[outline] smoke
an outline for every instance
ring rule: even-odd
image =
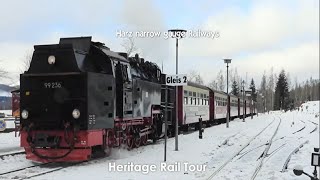
[[[147,61],[151,61],[157,63],[160,67],[162,62],[168,60],[169,48],[169,44],[174,45],[172,41],[169,41],[164,38],[164,33],[168,31],[163,18],[160,11],[152,1],[147,0],[143,0],[135,1],[125,0],[123,5],[120,20],[123,25],[122,29],[117,30],[131,32],[135,41],[137,47],[143,56]],[[157,35],[153,37],[149,36],[153,34]],[[138,38],[137,35],[141,35]]]

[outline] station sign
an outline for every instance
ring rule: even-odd
[[[0,119],[0,132],[4,131],[6,128],[6,123],[4,119]]]
[[[179,74],[177,75],[167,75],[166,78],[166,85],[171,86],[182,86],[187,85],[187,80],[188,82],[187,75],[183,74]]]

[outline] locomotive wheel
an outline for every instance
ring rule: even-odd
[[[141,145],[146,145],[148,140],[148,134],[147,134],[141,137]]]
[[[135,139],[134,137],[134,143],[136,148],[140,147],[140,145],[142,142],[140,137],[138,135]]]
[[[141,138],[139,132],[140,134],[140,127],[137,126],[137,128],[136,126],[133,132],[134,134],[134,144],[136,148],[140,147],[141,143],[142,136]]]
[[[134,144],[133,131],[132,126],[131,126],[127,128],[126,141],[127,146],[128,150],[131,150],[132,149]]]
[[[130,150],[133,148],[134,143],[134,139],[132,137],[128,137],[127,140],[127,149]]]

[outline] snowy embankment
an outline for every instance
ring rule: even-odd
[[[92,161],[69,167],[60,171],[33,178],[37,179],[88,179],[92,178],[97,179],[154,179],[214,179],[218,180],[231,179],[241,179],[245,180],[250,179],[256,173],[255,179],[283,179],[287,180],[296,179],[309,179],[302,175],[299,177],[294,175],[292,171],[293,167],[298,164],[304,167],[305,172],[312,173],[314,168],[310,166],[312,152],[314,147],[319,147],[319,128],[316,124],[319,124],[319,102],[308,102],[303,105],[302,111],[282,112],[272,112],[255,116],[246,118],[246,122],[242,122],[242,119],[236,119],[230,123],[230,127],[227,129],[225,124],[211,127],[204,130],[203,139],[199,139],[197,131],[193,133],[183,135],[179,135],[179,151],[174,151],[174,138],[168,139],[167,156],[167,163],[163,165],[164,143],[163,139],[156,144],[145,146],[129,151],[122,149],[113,149],[112,155],[107,158]],[[2,167],[9,168],[14,165],[13,159],[21,165],[31,164],[21,155],[13,157],[9,157],[6,163],[2,163]],[[308,141],[299,151],[293,154],[288,164],[288,168],[283,167],[290,153],[301,144]],[[21,176],[28,175],[28,173],[21,174]],[[13,137],[7,139],[14,139],[14,135],[12,133]],[[260,172],[255,170],[260,168]]]

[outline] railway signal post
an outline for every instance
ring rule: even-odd
[[[229,65],[228,64],[232,62],[230,61],[233,59],[224,59],[224,63],[226,63],[227,65],[227,95],[228,97],[226,98],[229,99],[228,84],[228,69]],[[226,123],[226,127],[229,128],[229,116],[230,118],[229,113],[230,104],[229,100],[228,99],[227,107],[227,112]]]
[[[187,30],[179,29],[172,29],[167,31],[171,34],[171,37],[176,39],[176,75],[178,75],[178,40],[184,37],[185,37],[186,31]],[[175,151],[178,151],[178,113],[177,108],[178,110],[178,103],[177,105],[178,99],[178,95],[177,97],[178,92],[178,88],[176,88],[176,115],[175,132]]]
[[[253,91],[251,88],[251,119],[253,119]]]
[[[311,165],[315,167],[314,168],[313,176],[303,171],[303,167],[299,165],[296,165],[293,170],[294,174],[297,176],[299,176],[303,174],[307,176],[312,180],[319,180],[319,178],[317,176],[317,167],[319,167],[320,165],[320,157],[319,148],[314,148],[315,153],[312,153],[311,161]]]
[[[248,107],[250,108],[249,111],[250,109],[251,119],[253,118],[252,110],[253,112],[252,107],[253,109],[252,103],[253,105],[252,94],[252,90],[250,91],[245,91],[246,96],[249,97],[250,97],[250,99],[248,103]]]
[[[171,86],[175,86],[176,88],[176,103],[175,101],[176,107],[176,114],[175,131],[175,140],[176,138],[175,145],[175,151],[178,151],[178,125],[179,127],[178,120],[178,101],[179,103],[178,94],[178,87],[180,86],[187,85],[187,75],[167,75],[166,78],[166,85]]]
[[[245,83],[243,79],[242,84],[242,90],[243,104],[243,117],[242,115],[243,118],[243,122],[245,122],[245,97],[244,84]]]
[[[164,146],[164,162],[166,162],[167,156],[167,148],[168,130],[168,117],[171,117],[169,116],[168,115],[168,111],[171,111],[172,113],[172,105],[170,101],[169,103],[168,96],[169,91],[173,90],[173,87],[169,87],[168,84],[170,84],[168,80],[168,79],[171,79],[171,77],[167,78],[166,76],[166,83],[164,86],[163,84],[161,90],[165,90],[165,97],[164,104],[162,104],[162,107],[164,107],[164,112],[163,116],[165,128],[164,126],[164,141],[165,139]]]
[[[164,162],[166,162],[167,142],[167,131],[168,127],[167,112],[168,96],[168,88],[169,87],[165,86],[165,112],[164,116],[165,124],[165,138],[164,153]]]

